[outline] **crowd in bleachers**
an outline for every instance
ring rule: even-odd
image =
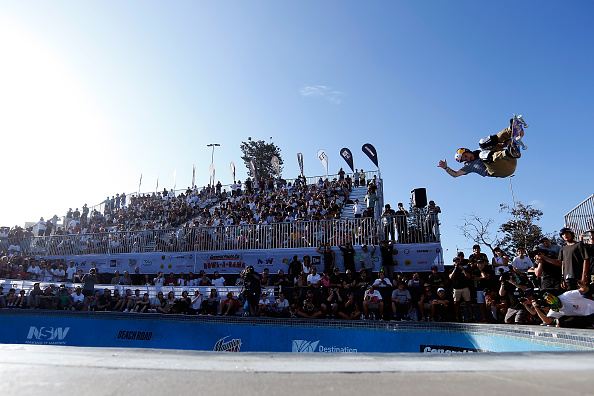
[[[57,215],[48,220],[40,219],[35,226],[25,229],[18,227],[0,230],[0,254],[12,255],[8,248],[12,245],[29,255],[103,254],[154,251],[180,251],[257,248],[277,248],[311,246],[313,237],[304,238],[302,233],[329,233],[303,226],[276,234],[257,227],[275,224],[286,224],[300,221],[339,220],[343,206],[347,203],[354,184],[358,186],[363,185],[364,172],[358,173],[356,182],[342,171],[332,180],[319,178],[316,183],[308,184],[302,175],[292,182],[279,179],[252,181],[249,177],[244,184],[235,181],[226,192],[219,181],[214,187],[188,188],[185,192],[176,194],[172,191],[127,196],[118,194],[104,201],[102,211],[97,208],[89,209],[85,203],[82,209],[69,209],[64,219],[64,227],[57,226]],[[375,176],[366,183],[371,206],[375,205],[378,180]],[[373,208],[366,208],[359,217],[373,217]],[[61,236],[57,238],[29,238],[35,236],[51,236]],[[23,238],[29,239],[20,247]]]

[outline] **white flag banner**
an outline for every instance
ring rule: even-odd
[[[326,171],[326,175],[328,175],[328,157],[326,152],[324,149],[320,149],[319,151],[318,149],[317,155],[319,159],[324,167]]]
[[[210,170],[211,185],[213,185],[214,187],[215,181],[215,168],[213,163],[212,165],[211,163],[209,171]]]
[[[230,167],[230,168],[232,176],[233,181],[235,182],[236,179],[235,174],[235,163],[232,161],[231,160]]]
[[[271,164],[273,167],[278,177],[280,177],[280,162],[278,157],[277,156],[273,156],[271,160]]]

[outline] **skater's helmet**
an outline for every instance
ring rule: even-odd
[[[459,148],[456,153],[455,156],[456,161],[458,162],[462,162],[462,155],[465,153],[470,152],[472,151],[467,148]]]

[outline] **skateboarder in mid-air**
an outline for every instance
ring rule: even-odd
[[[523,126],[527,126],[523,121],[521,116],[515,117],[510,121],[511,126],[503,130],[496,135],[491,135],[484,138],[479,141],[480,150],[472,151],[467,148],[461,148],[457,150],[455,157],[456,161],[465,163],[458,171],[450,168],[447,164],[446,160],[439,160],[438,167],[443,168],[451,177],[457,177],[471,173],[476,173],[482,176],[504,178],[512,175],[515,171],[517,164],[517,159],[522,156],[516,143],[522,144],[520,138],[524,136]],[[512,129],[514,133],[512,137]]]

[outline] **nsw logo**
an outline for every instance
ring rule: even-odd
[[[299,340],[292,340],[292,352],[295,353],[307,353],[316,352],[316,349],[319,343],[319,340],[315,341]]]
[[[64,340],[66,337],[71,327],[39,327],[31,326],[28,333],[26,343],[39,344],[65,344]]]

